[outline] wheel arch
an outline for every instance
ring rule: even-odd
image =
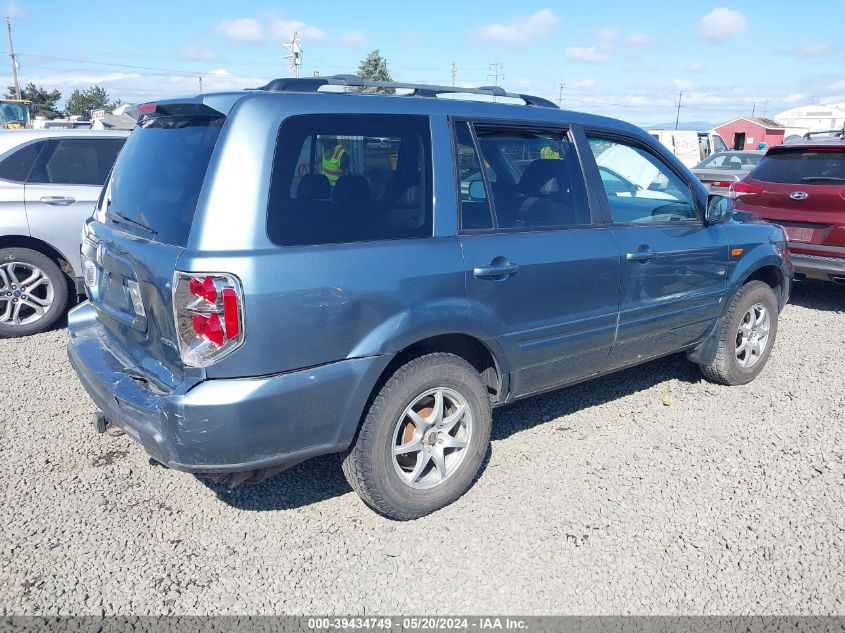
[[[69,259],[62,253],[52,245],[40,239],[34,237],[23,235],[2,235],[0,238],[0,248],[23,248],[36,251],[51,259],[65,275],[69,284],[69,290],[76,292],[75,285],[75,273]]]

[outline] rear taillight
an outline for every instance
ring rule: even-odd
[[[736,181],[714,181],[710,183],[712,186],[722,188],[729,188]]]
[[[755,184],[742,181],[733,183],[730,187],[729,195],[734,198],[737,198],[742,196],[759,194],[764,192],[764,188]]]
[[[179,349],[182,360],[188,366],[201,367],[211,365],[243,343],[243,295],[239,281],[232,275],[215,273],[211,274],[177,272],[174,277],[173,290],[173,306],[179,343]]]

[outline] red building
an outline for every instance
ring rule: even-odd
[[[721,136],[730,149],[737,150],[756,150],[761,142],[766,143],[767,147],[782,144],[784,140],[785,128],[771,119],[760,117],[739,117],[715,128],[716,132]]]

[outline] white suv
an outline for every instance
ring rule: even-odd
[[[0,132],[0,338],[16,337],[44,331],[53,325],[66,311],[69,296],[80,294],[82,272],[79,255],[82,224],[91,214],[107,176],[128,134],[123,131],[59,130],[23,130]]]

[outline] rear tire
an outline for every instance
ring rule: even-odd
[[[14,338],[43,332],[53,326],[67,309],[69,292],[67,279],[54,261],[38,251],[24,248],[2,248],[0,252],[0,338]]]
[[[462,358],[447,353],[430,353],[415,358],[398,368],[379,391],[369,408],[355,441],[343,458],[343,471],[351,486],[371,508],[390,519],[405,520],[419,518],[452,503],[468,489],[480,468],[489,445],[492,417],[488,395],[477,371]]]
[[[730,306],[721,328],[715,335],[719,337],[716,358],[712,363],[700,365],[703,375],[712,382],[730,386],[746,384],[755,379],[763,369],[769,358],[776,339],[778,323],[778,301],[773,289],[767,284],[761,281],[751,281],[740,288]]]

